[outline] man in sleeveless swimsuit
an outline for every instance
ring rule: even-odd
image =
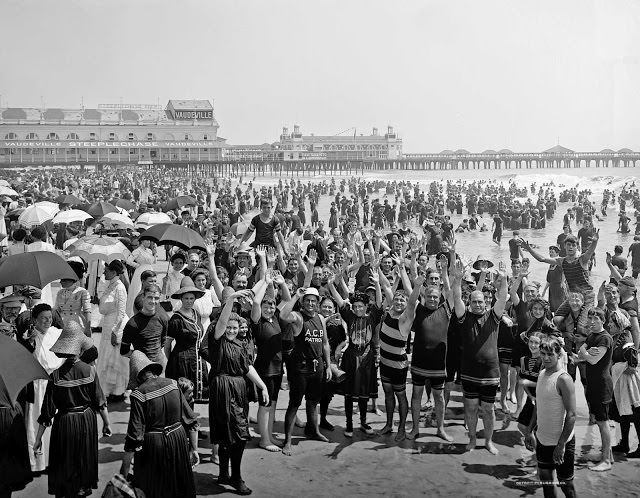
[[[416,313],[416,309],[419,295],[425,276],[419,276],[413,283],[414,287],[409,296],[406,290],[397,290],[394,295],[391,308],[383,317],[380,332],[380,376],[385,394],[386,424],[380,431],[380,435],[393,433],[393,416],[397,399],[400,420],[397,434],[395,440],[399,442],[406,438],[405,424],[408,413],[408,402],[406,394],[406,383],[408,368],[408,360],[406,350],[406,345]],[[401,271],[406,274],[405,266],[401,266]],[[400,265],[404,265],[404,261],[400,261]]]
[[[525,434],[525,444],[528,449],[536,452],[539,477],[543,487],[545,498],[556,496],[553,473],[555,469],[557,476],[557,480],[565,496],[572,498],[577,495],[573,484],[575,448],[574,428],[576,416],[575,386],[570,376],[563,370],[560,359],[563,347],[558,337],[543,337],[540,347],[540,353],[544,368],[538,376],[536,387],[536,407]],[[537,425],[537,431],[532,432]]]
[[[445,300],[440,304],[442,291],[439,286],[427,286],[423,293],[423,303],[418,303],[413,327],[415,331],[415,336],[412,356],[411,369],[413,388],[411,401],[412,429],[407,435],[407,439],[416,439],[419,435],[419,423],[422,395],[425,387],[430,388],[434,397],[437,428],[437,435],[446,441],[452,442],[452,438],[444,431],[444,415],[445,411],[444,400],[444,390],[446,378],[447,338],[452,310],[455,306],[461,316],[465,308],[462,298],[461,283],[463,275],[463,268],[455,265],[453,260],[449,266],[452,273],[453,280],[450,287],[446,257],[443,256],[442,273],[442,280]]]
[[[306,403],[307,424],[305,430],[306,437],[326,442],[330,441],[319,431],[317,412],[317,407],[321,397],[323,380],[331,381],[330,352],[324,317],[318,314],[319,294],[316,288],[299,288],[292,300],[288,301],[281,311],[281,320],[292,325],[294,340],[294,348],[291,354],[291,363],[292,369],[288,373],[290,392],[289,404],[285,416],[285,439],[282,453],[288,456],[292,455],[291,440],[297,411],[304,395]],[[298,299],[302,299],[301,311],[292,311]]]
[[[458,330],[462,353],[461,377],[464,397],[465,417],[470,440],[466,447],[469,452],[476,448],[476,431],[479,411],[483,421],[485,441],[485,448],[494,455],[499,452],[491,440],[495,421],[494,404],[500,377],[498,350],[499,325],[505,308],[507,297],[507,280],[504,264],[500,262],[498,274],[496,300],[493,308],[487,309],[483,292],[478,290],[472,292],[469,301],[469,308],[460,315],[456,306],[456,317],[460,326]]]

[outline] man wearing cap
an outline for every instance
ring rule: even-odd
[[[0,299],[0,325],[5,326],[12,333],[5,334],[15,338],[16,330],[16,320],[21,311],[23,305],[24,299],[22,296],[15,294],[11,294]]]
[[[317,407],[321,397],[323,379],[331,381],[330,356],[330,351],[324,318],[318,314],[319,296],[317,289],[311,288],[306,289],[300,288],[296,293],[294,297],[284,305],[280,315],[283,322],[291,324],[292,331],[294,336],[294,348],[291,354],[291,368],[288,374],[290,389],[290,398],[285,417],[285,440],[282,452],[289,457],[292,453],[291,442],[296,413],[304,396],[306,400],[307,425],[305,431],[307,437],[327,442],[327,438],[320,433],[318,424]],[[293,312],[294,304],[302,298],[300,311]]]

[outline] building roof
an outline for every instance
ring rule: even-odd
[[[612,154],[615,152],[611,149],[607,149],[609,148],[605,149],[599,152],[604,153]]]
[[[464,149],[459,149],[455,151],[455,154],[469,154],[469,151],[468,151]]]
[[[354,137],[353,135],[341,136],[331,136],[309,135],[304,135],[302,138],[302,142],[307,144],[320,142],[335,143],[343,143],[345,144],[363,142],[361,141],[386,143],[387,141],[386,136],[374,135],[358,135]],[[287,141],[292,139],[288,139]]]
[[[449,149],[443,151],[439,154],[446,155],[452,155],[455,153],[451,150],[447,150]]]
[[[494,155],[498,153],[496,151],[491,149],[488,149],[484,151],[483,150],[482,154],[490,155]]]
[[[630,149],[626,148],[623,148],[618,151],[620,153],[632,153],[634,152]]]
[[[562,146],[558,144],[558,145],[555,146],[549,149],[544,151],[544,153],[571,153],[576,152],[572,150]]]
[[[514,152],[509,149],[502,149],[497,152],[500,154],[514,154],[512,153]]]
[[[214,108],[208,100],[169,100],[168,106],[170,106],[176,110],[211,110]]]

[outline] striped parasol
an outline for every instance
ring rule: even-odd
[[[19,217],[18,221],[20,225],[26,228],[30,228],[41,225],[47,221],[52,220],[57,212],[51,209],[51,208],[39,205],[33,205],[26,208]]]
[[[124,214],[118,213],[106,213],[98,222],[114,228],[134,228],[134,224],[130,217]]]
[[[145,229],[145,230],[155,225],[168,223],[172,223],[171,218],[167,214],[163,213],[155,213],[144,213],[140,215],[137,219],[135,224],[135,228]]]
[[[78,222],[82,222],[93,217],[84,211],[76,209],[71,209],[73,210],[68,210],[57,213],[53,220],[53,224]]]
[[[131,253],[118,238],[106,237],[99,235],[84,236],[67,248],[71,256],[77,256],[88,262],[96,260],[102,260],[109,263],[115,260],[126,260],[131,257]]]

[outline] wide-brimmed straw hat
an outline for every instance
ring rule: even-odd
[[[134,350],[130,357],[130,369],[135,378],[140,382],[140,377],[146,370],[150,370],[154,375],[161,375],[164,367],[159,363],[153,362],[142,352],[138,350]]]
[[[191,293],[195,295],[196,299],[200,298],[204,296],[205,292],[199,289],[194,285],[193,281],[190,277],[186,277],[182,279],[180,289],[173,293],[171,297],[173,299],[180,299],[184,294]]]
[[[474,269],[479,270],[480,270],[480,263],[485,262],[487,263],[487,268],[492,268],[494,265],[491,261],[482,256],[478,256],[476,260],[472,265]]]
[[[93,346],[93,341],[84,334],[84,329],[78,322],[71,320],[64,327],[62,333],[54,344],[50,349],[51,352],[61,354],[72,356],[79,356],[85,351]]]

